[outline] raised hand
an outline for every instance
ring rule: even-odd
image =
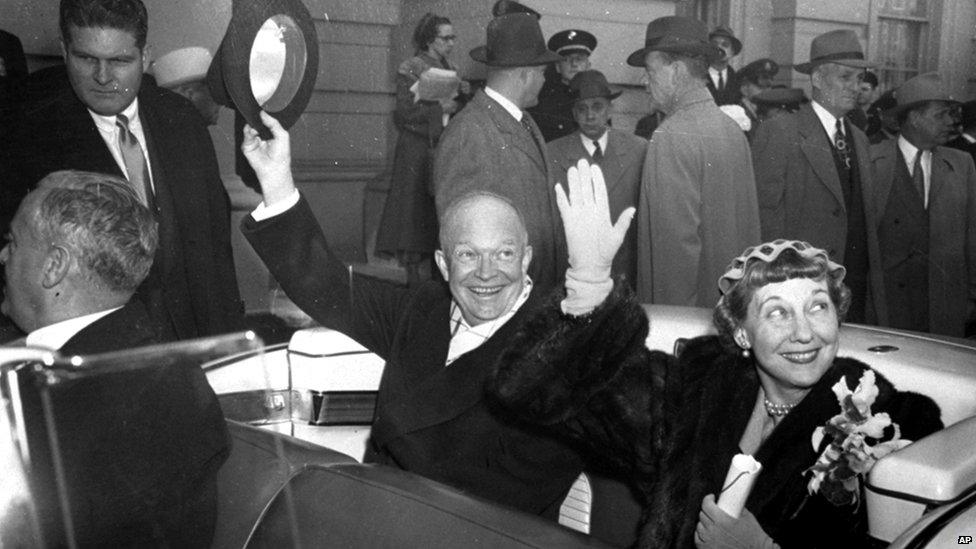
[[[615,225],[611,219],[606,187],[602,172],[598,164],[590,165],[585,159],[581,159],[575,167],[569,168],[567,178],[568,196],[560,185],[555,185],[557,203],[563,222],[569,255],[570,266],[574,269],[595,269],[606,270],[608,277],[613,258],[623,241],[635,213],[635,207],[630,207],[622,212]]]
[[[290,196],[295,190],[291,169],[290,138],[288,133],[275,118],[262,110],[260,114],[262,122],[269,128],[273,136],[272,140],[262,140],[255,129],[248,125],[243,128],[243,141],[241,145],[241,150],[254,170],[261,186],[265,204],[269,206]]]

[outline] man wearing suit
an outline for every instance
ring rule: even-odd
[[[507,199],[517,206],[526,222],[534,257],[529,273],[535,283],[554,286],[562,277],[567,265],[565,244],[548,167],[548,156],[542,135],[526,108],[535,104],[544,79],[545,66],[561,59],[559,55],[548,50],[536,18],[528,14],[518,13],[495,17],[487,27],[487,44],[470,51],[473,59],[487,64],[489,69],[487,84],[449,124],[442,135],[435,154],[433,177],[437,211],[440,216],[453,200],[474,190],[489,191]]]
[[[731,59],[740,53],[742,46],[741,40],[737,39],[728,27],[720,25],[709,33],[709,41],[721,51],[721,55],[713,60],[709,65],[706,85],[714,100],[717,105],[734,105],[740,102],[741,96],[736,79],[736,71],[730,65]]]
[[[632,53],[627,60],[628,65],[645,67],[645,86],[652,100],[668,114],[649,142],[643,169],[638,215],[638,265],[637,292],[642,301],[660,304],[712,307],[719,297],[715,282],[724,271],[730,258],[759,241],[759,219],[754,180],[746,138],[739,126],[718,108],[705,87],[708,64],[722,53],[708,41],[707,28],[699,21],[684,17],[662,17],[648,23],[644,48]]]
[[[207,546],[215,525],[216,472],[228,453],[229,443],[220,407],[200,368],[193,366],[169,365],[147,369],[85,378],[51,390],[52,407],[65,474],[76,543],[83,546]],[[72,354],[97,354],[157,342],[155,330],[142,302],[130,298],[149,272],[157,243],[157,223],[126,181],[114,176],[89,172],[61,171],[50,174],[24,199],[12,223],[9,240],[0,254],[5,274],[5,298],[0,308],[27,333],[26,344]],[[50,456],[43,430],[26,430],[36,466]],[[43,415],[36,392],[26,391],[23,399],[28,425],[43,425]],[[49,542],[60,545],[60,516],[45,508],[41,520]]]
[[[611,216],[614,220],[627,208],[637,204],[647,143],[643,138],[611,128],[609,122],[612,112],[612,100],[619,96],[620,92],[613,93],[603,73],[595,70],[579,72],[569,83],[575,101],[571,110],[580,130],[547,143],[554,178],[565,187],[567,171],[582,158],[601,167],[607,189]],[[637,255],[636,228],[631,226],[613,261],[612,274],[616,277],[622,275],[631,287],[635,285]]]
[[[114,174],[126,178],[158,218],[160,241],[152,271],[137,293],[165,338],[183,339],[232,331],[242,327],[243,314],[230,245],[229,200],[221,182],[211,140],[201,117],[184,98],[143,81],[143,72],[149,64],[146,9],[139,0],[107,1],[62,0],[61,7],[61,29],[68,86],[24,107],[23,115],[12,131],[4,185],[11,185],[19,195],[45,175],[58,169],[77,169]]]
[[[441,215],[440,248],[434,257],[447,284],[432,280],[410,290],[364,279],[351,288],[345,266],[333,255],[306,201],[295,189],[290,170],[288,135],[273,118],[262,112],[262,119],[275,135],[273,140],[261,142],[254,131],[247,127],[243,148],[261,183],[264,201],[241,226],[244,234],[294,302],[321,324],[344,332],[386,360],[365,461],[401,468],[526,512],[553,517],[563,497],[582,467],[577,454],[560,442],[499,414],[485,399],[483,386],[491,368],[525,319],[546,297],[550,288],[537,286],[527,275],[535,247],[528,245],[523,217],[508,200],[484,191],[474,191],[451,202]]]
[[[856,34],[846,29],[818,35],[811,43],[809,62],[797,65],[794,70],[811,75],[812,103],[801,106],[797,113],[766,120],[758,126],[752,140],[752,153],[758,191],[763,240],[798,239],[827,250],[833,260],[845,265],[848,271],[845,281],[852,291],[852,302],[847,321],[884,324],[886,318],[883,295],[882,274],[876,229],[877,218],[870,199],[872,189],[869,143],[864,133],[845,119],[845,114],[856,106],[860,73],[871,64],[865,60]]]
[[[897,328],[961,337],[973,334],[976,309],[976,166],[967,154],[944,146],[954,133],[956,103],[948,93],[938,73],[926,73],[908,80],[898,90],[896,107],[888,114],[897,118],[901,130],[898,138],[871,146],[871,158],[875,171],[875,207],[880,216],[878,234],[884,269],[885,294],[890,325]]]

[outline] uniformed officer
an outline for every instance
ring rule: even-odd
[[[741,95],[740,103],[754,125],[758,119],[756,105],[752,99],[759,93],[772,88],[772,81],[779,70],[778,64],[771,59],[761,58],[748,64],[736,73],[736,85]]]
[[[596,36],[586,31],[577,29],[567,29],[554,34],[547,42],[548,49],[561,55],[562,59],[554,65],[554,69],[547,70],[546,81],[538,97],[538,105],[528,110],[535,120],[547,142],[572,133],[578,128],[571,110],[575,99],[569,83],[577,73],[590,69],[590,56],[597,44]]]

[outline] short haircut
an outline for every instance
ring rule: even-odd
[[[38,183],[38,189],[47,191],[34,213],[35,227],[42,239],[65,246],[74,254],[91,283],[99,288],[114,292],[133,292],[149,273],[158,243],[157,223],[148,208],[143,205],[127,181],[116,176],[90,172],[65,170],[51,173]]]
[[[451,21],[447,18],[427,12],[419,21],[414,31],[412,39],[416,50],[419,53],[428,49],[429,45],[438,37],[438,28],[442,25],[450,25]]]
[[[705,57],[689,55],[678,53],[661,51],[665,60],[670,64],[679,61],[683,62],[687,68],[689,75],[695,78],[703,81],[707,79],[708,75],[708,70],[709,64]]]
[[[71,44],[70,30],[72,26],[80,28],[105,28],[121,30],[131,33],[135,38],[137,47],[141,50],[145,48],[148,31],[148,15],[145,7],[141,0],[61,0],[59,21],[62,40],[66,46]]]
[[[505,197],[488,191],[471,191],[452,199],[439,217],[439,243],[442,249],[447,248],[446,244],[450,242],[449,231],[456,222],[458,216],[466,205],[472,202],[485,199],[494,200],[501,203],[511,209],[516,215],[519,225],[519,232],[523,237],[523,244],[528,246],[528,234],[524,217],[521,212],[512,201]]]
[[[786,249],[770,262],[765,261],[760,258],[751,258],[745,266],[743,277],[735,283],[719,301],[713,312],[713,321],[723,344],[728,351],[736,352],[740,350],[734,340],[735,331],[746,320],[749,305],[756,290],[768,284],[803,278],[827,281],[828,293],[838,315],[838,321],[842,322],[849,308],[851,300],[851,291],[843,282],[842,277],[829,276],[829,264],[824,256],[805,257],[791,249]]]

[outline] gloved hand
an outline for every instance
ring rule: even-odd
[[[275,118],[262,110],[260,114],[262,122],[269,128],[273,135],[273,139],[266,141],[261,139],[257,131],[249,125],[244,126],[241,150],[254,170],[262,189],[265,205],[270,206],[292,195],[296,191],[291,170],[290,138],[288,133]]]
[[[738,520],[728,515],[718,507],[714,495],[710,494],[703,499],[695,534],[696,547],[703,549],[776,549],[780,548],[764,531],[752,513],[744,508]]]
[[[576,166],[569,169],[567,175],[568,196],[560,185],[555,185],[557,204],[563,221],[569,256],[570,267],[566,274],[567,297],[562,303],[563,313],[579,316],[589,312],[603,301],[612,289],[610,271],[613,258],[622,243],[636,210],[631,207],[622,212],[615,225],[611,220],[606,187],[602,172],[598,165],[591,165],[582,158]]]

